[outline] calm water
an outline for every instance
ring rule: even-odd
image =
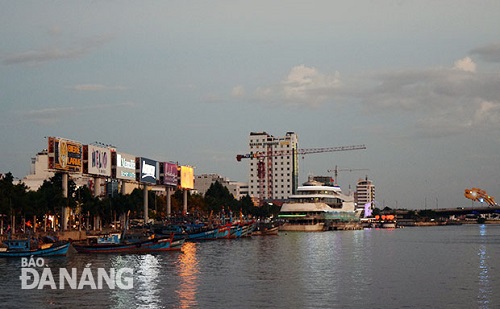
[[[185,244],[182,253],[174,252],[150,255],[85,255],[72,253],[67,257],[45,258],[45,262],[53,272],[58,285],[58,270],[76,268],[80,274],[86,266],[96,273],[98,268],[110,269],[131,268],[133,272],[133,289],[112,289],[92,290],[88,286],[82,290],[73,289],[53,290],[47,285],[42,289],[21,290],[21,259],[0,259],[0,308],[219,308],[355,308],[500,308],[500,224],[462,226],[412,228],[389,230],[376,229],[357,231],[342,231],[318,233],[285,233],[275,236]]]

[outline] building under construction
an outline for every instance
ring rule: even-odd
[[[249,176],[249,196],[265,200],[285,199],[293,193],[298,184],[298,156],[297,152],[298,144],[298,136],[293,132],[287,132],[284,137],[275,137],[265,132],[251,132],[249,138],[249,144],[250,158],[248,174]]]

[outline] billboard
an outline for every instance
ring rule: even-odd
[[[83,147],[86,152],[87,166],[86,172],[89,174],[111,177],[111,151],[109,148],[101,147],[93,145],[87,145]]]
[[[169,162],[165,162],[166,163],[163,163],[164,167],[163,169],[164,173],[164,177],[163,184],[166,185],[173,186],[177,186],[179,177],[178,176],[178,165],[174,163]]]
[[[121,153],[116,153],[116,178],[118,179],[136,181],[136,157],[132,155]]]
[[[137,158],[136,160],[139,164],[139,181],[142,182],[146,183],[155,184],[157,183],[158,175],[159,175],[157,167],[157,161],[156,161],[140,157],[142,158]]]
[[[82,171],[82,144],[77,142],[57,137],[48,137],[48,155],[49,157],[48,168],[63,171],[81,173]]]
[[[180,187],[184,189],[194,189],[194,171],[193,167],[187,166],[181,166],[180,169]]]

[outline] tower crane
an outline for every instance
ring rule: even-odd
[[[247,154],[239,154],[235,157],[239,163],[242,159],[251,158],[249,159],[255,158],[259,159],[267,157],[271,157],[284,156],[295,154],[302,155],[316,153],[328,152],[343,151],[355,150],[366,149],[365,145],[354,145],[352,146],[344,146],[324,148],[309,148],[301,149],[283,150],[275,151],[271,153],[267,152],[251,152]]]
[[[246,154],[238,154],[235,159],[239,162],[243,159],[258,159],[257,170],[257,177],[259,182],[260,196],[259,198],[261,203],[263,202],[264,192],[263,180],[267,175],[268,187],[268,197],[272,197],[272,185],[273,179],[272,164],[272,158],[275,157],[292,156],[292,160],[295,160],[295,155],[304,155],[308,154],[328,152],[345,151],[366,149],[365,145],[354,145],[350,146],[344,146],[321,148],[308,148],[284,150],[274,150],[268,146],[268,151],[251,152]],[[292,184],[293,190],[295,193],[296,185],[296,174],[295,167],[292,171]],[[266,161],[267,163],[267,169],[266,166]]]
[[[329,173],[334,172],[334,184],[337,185],[338,185],[337,181],[338,177],[338,172],[343,171],[353,172],[354,171],[367,171],[370,169],[359,169],[361,168],[355,169],[348,169],[350,168],[339,169],[337,164],[333,170],[331,169],[328,170]]]

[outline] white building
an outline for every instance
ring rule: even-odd
[[[48,154],[47,150],[43,150],[36,155],[36,157],[31,159],[30,174],[24,177],[22,180],[31,191],[36,191],[40,188],[44,181],[49,179],[54,176],[54,173],[48,170]]]
[[[370,180],[366,177],[365,179],[359,179],[356,186],[356,192],[355,196],[357,204],[357,208],[362,210],[363,208],[364,210],[364,205],[368,203],[372,203],[371,206],[372,210],[374,207],[373,203],[375,200],[375,187],[372,181]]]
[[[231,181],[227,178],[221,176],[217,174],[204,174],[195,176],[195,183],[194,187],[197,192],[203,195],[207,192],[211,185],[217,181],[227,188],[234,197],[239,200],[248,194],[248,184],[241,182]]]
[[[252,198],[261,200],[287,199],[289,195],[294,193],[298,185],[298,157],[297,153],[298,145],[298,136],[293,132],[287,132],[284,137],[275,137],[264,132],[251,132],[249,138],[249,158],[245,158],[249,163],[248,176],[249,174],[249,194]]]

